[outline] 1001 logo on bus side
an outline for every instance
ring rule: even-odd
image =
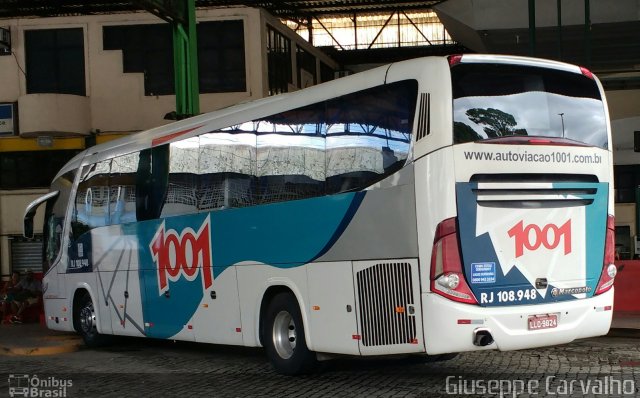
[[[534,251],[539,249],[541,245],[550,250],[557,248],[562,243],[565,255],[569,254],[572,250],[571,241],[571,218],[560,227],[551,223],[546,225],[542,228],[534,224],[530,224],[525,226],[523,221],[521,221],[511,228],[508,232],[509,237],[515,238],[515,254],[516,258],[523,256],[525,248],[530,251]]]
[[[191,227],[184,228],[180,234],[174,229],[165,230],[165,223],[163,222],[156,232],[150,246],[153,260],[157,267],[159,296],[169,289],[168,281],[175,282],[182,277],[190,281],[196,280],[199,272],[202,272],[203,290],[211,287],[213,283],[213,277],[211,265],[210,228],[210,217],[207,217],[196,233]]]

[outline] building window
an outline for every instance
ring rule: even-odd
[[[85,79],[84,48],[84,36],[82,28],[70,28],[66,29],[25,30],[26,70],[27,93],[48,93],[71,94],[84,96],[86,94]]]
[[[0,153],[0,189],[5,189],[10,190],[15,189],[38,188],[47,188],[59,170],[73,157],[81,151],[77,150],[55,150],[53,151],[27,151],[5,152]],[[30,167],[27,165],[37,165],[37,167]]]
[[[243,20],[231,20],[229,21],[202,22],[197,25],[199,84],[201,93],[234,92],[246,92],[246,76]]]
[[[323,62],[320,62],[320,72],[321,82],[325,82],[329,81],[334,80],[334,69],[332,68],[328,65]]]
[[[636,191],[640,185],[640,165],[614,165],[614,182],[615,192],[614,194],[616,203],[636,203]]]
[[[269,95],[280,94],[278,93],[288,92],[288,84],[293,83],[292,74],[291,41],[281,33],[270,26],[267,26],[267,47],[268,67]]]
[[[123,72],[128,73],[144,73],[145,96],[175,94],[174,61],[171,27],[167,24],[108,26],[103,28],[103,50],[123,50]],[[246,77],[243,21],[239,20],[226,21],[202,22],[197,25],[198,57],[198,68],[200,93],[235,92],[246,92]]]
[[[309,87],[317,83],[316,64],[316,60],[314,56],[310,53],[306,51],[298,46],[296,46],[297,65],[298,71],[298,88],[304,88]]]
[[[103,28],[103,50],[121,50],[123,54],[123,73],[144,73],[145,96],[164,95],[171,95],[175,93],[174,86],[174,75],[172,41],[172,34],[171,27],[167,24],[150,24],[144,25],[108,26]]]

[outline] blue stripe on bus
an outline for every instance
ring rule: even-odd
[[[365,192],[358,192],[294,201],[168,218],[164,219],[166,232],[172,229],[179,233],[188,227],[196,231],[205,222],[207,217],[211,216],[211,245],[214,280],[212,290],[216,287],[215,279],[232,265],[243,262],[263,263],[280,268],[293,268],[310,262],[329,250],[349,224],[365,196]],[[157,268],[153,264],[152,254],[149,245],[163,220],[155,220],[136,224],[136,234],[139,240],[140,272],[144,304],[145,333],[150,337],[167,338],[180,332],[196,311],[204,295],[202,271],[198,273],[194,280],[190,281],[183,277],[168,283],[169,299],[159,292]]]

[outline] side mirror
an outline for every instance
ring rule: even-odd
[[[59,195],[59,191],[53,191],[31,202],[27,207],[24,215],[23,228],[23,234],[25,238],[31,239],[34,237],[33,224],[33,219],[36,213],[37,209],[41,204],[46,202],[50,199]]]

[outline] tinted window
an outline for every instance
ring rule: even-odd
[[[198,54],[198,68],[200,89],[200,93],[231,92],[242,92],[246,90],[246,80],[243,20],[233,20],[231,21],[199,22],[197,26]]]
[[[257,135],[257,172],[259,180],[260,203],[266,203],[307,198],[323,195],[325,191],[324,187],[326,174],[325,161],[325,139],[313,117],[300,119],[295,116],[297,111],[293,111],[289,114],[276,115],[272,120],[262,120],[254,122]]]
[[[298,71],[298,88],[305,88],[317,84],[316,69],[316,60],[314,56],[300,47],[296,45],[296,52]]]
[[[0,189],[47,188],[59,170],[74,156],[81,151],[77,150],[53,150],[51,151],[35,151],[3,152],[0,156]],[[28,165],[36,165],[39,167],[28,167]]]
[[[76,195],[71,219],[73,240],[77,240],[83,234],[94,228],[115,224],[119,224],[159,218],[165,205],[169,216],[175,204],[176,189],[171,189],[171,198],[165,203],[168,196],[168,176],[168,144],[144,150],[138,153],[132,153],[85,166],[82,171]]]
[[[26,71],[27,93],[49,93],[85,95],[84,37],[83,28],[73,28],[69,29],[55,29],[29,30],[25,31]]]
[[[169,164],[169,145],[162,145],[162,146],[146,149],[137,154],[138,160],[136,175],[136,217],[138,221],[141,221],[159,218],[165,201],[165,197],[167,193]]]
[[[111,224],[118,224],[132,222],[136,222],[136,172],[138,168],[138,155],[134,153],[118,157],[113,159],[111,165],[111,171],[109,181],[109,211]]]
[[[616,203],[635,203],[637,200],[636,196],[640,185],[640,165],[614,165],[614,179],[615,187],[614,194]]]
[[[146,24],[141,25],[107,26],[103,28],[103,46],[105,50],[123,50],[123,72],[128,73],[144,73],[145,96],[175,94],[173,49],[172,42],[172,32],[169,24]],[[243,21],[239,20],[224,21],[201,22],[197,23],[198,67],[200,93],[246,91],[246,80]]]
[[[269,92],[270,95],[286,92],[288,92],[288,84],[293,83],[292,74],[291,41],[281,33],[269,26],[267,28],[267,52],[268,70]]]
[[[71,219],[72,233],[73,239],[76,240],[91,229],[111,224],[110,223],[109,206],[110,199],[109,178],[111,167],[111,160],[107,160],[99,163],[88,165],[83,168],[75,198],[73,211]]]
[[[410,148],[411,136],[417,93],[417,81],[408,80],[377,87],[327,101],[323,124],[326,134],[326,171],[327,193],[334,193],[364,188],[380,180],[401,168],[407,159]]]
[[[145,96],[174,94],[174,71],[171,27],[167,24],[149,24],[144,25],[109,26],[103,27],[103,44],[104,50],[122,50],[123,64],[123,73],[144,73]]]
[[[252,122],[251,126],[258,138],[257,169],[259,180],[259,194],[261,203],[310,197],[364,188],[380,180],[402,167],[408,156],[417,91],[417,81],[407,80],[373,88],[288,111]]]
[[[170,155],[167,191],[162,209],[161,216],[164,217],[174,215],[194,213],[198,211],[197,204],[197,198],[199,183],[198,178],[199,140],[198,136],[187,139],[171,143],[169,146]]]
[[[200,182],[198,198],[198,206],[200,210],[210,210],[249,206],[257,203],[256,180],[256,137],[251,126],[244,125],[228,127],[220,132],[200,135],[198,172],[200,177]]]
[[[418,82],[410,80],[380,86],[197,136],[87,166],[83,170],[74,206],[73,231],[76,238],[90,229],[102,226],[185,214],[307,198],[365,188],[393,173],[405,164],[409,151]]]
[[[320,68],[321,82],[326,82],[334,79],[334,72],[333,68],[332,68],[323,62],[320,62]]]
[[[59,254],[62,242],[62,236],[66,211],[73,182],[75,175],[75,171],[70,171],[53,181],[51,187],[51,191],[59,191],[59,195],[55,198],[48,201],[46,205],[44,225],[43,267],[44,273],[53,265]]]
[[[452,68],[454,137],[456,143],[518,135],[531,136],[560,137],[603,148],[608,148],[606,121],[603,103],[595,81],[581,74],[563,71],[515,65],[493,64],[460,64]]]
[[[301,199],[365,188],[396,171],[405,163],[410,149],[411,133],[418,82],[410,80],[377,87],[225,128],[218,131],[171,143],[167,192],[161,216],[167,216]],[[159,190],[162,184],[151,184]]]

